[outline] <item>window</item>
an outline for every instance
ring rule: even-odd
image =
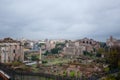
[[[92,44],[92,42],[89,43]]]
[[[15,49],[14,48],[13,53],[15,53]]]
[[[88,41],[85,42],[88,44]]]

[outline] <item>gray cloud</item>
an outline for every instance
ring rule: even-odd
[[[9,37],[19,38],[24,37],[32,39],[41,39],[50,38],[54,39],[58,38],[73,39],[77,39],[85,37],[93,38],[97,40],[101,40],[105,41],[110,35],[112,35],[118,38],[120,38],[120,31],[119,33],[120,27],[120,23],[119,25],[120,17],[120,1],[118,0],[68,0],[41,0],[11,0],[0,0],[0,37],[6,37],[11,36]]]

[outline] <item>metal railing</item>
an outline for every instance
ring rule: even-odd
[[[115,69],[111,71],[107,72],[109,73],[104,73],[100,75],[92,75],[92,76],[88,78],[84,77],[83,76],[79,78],[75,77],[63,76],[55,75],[43,73],[36,73],[30,72],[20,71],[14,70],[7,66],[1,63],[0,64],[0,69],[10,76],[11,79],[9,80],[97,80],[106,75],[111,74],[118,72],[120,72],[120,70],[119,69]]]
[[[67,77],[62,76],[49,74],[41,73],[35,73],[31,72],[19,71],[14,70],[5,65],[0,63],[0,69],[10,76],[10,80],[84,80],[81,78],[72,77],[68,77],[66,76]]]

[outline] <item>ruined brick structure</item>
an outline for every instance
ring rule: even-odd
[[[18,60],[16,61],[24,61],[24,57],[23,46],[21,42],[16,40],[14,40],[10,38],[5,38],[2,40],[0,40],[0,62],[5,63],[14,61]]]
[[[109,40],[108,38],[106,42],[107,46],[111,47],[114,46],[120,46],[120,40],[116,39],[111,36],[110,36]]]
[[[94,49],[99,49],[100,47],[100,46],[99,42],[95,41],[92,39],[85,38],[80,40],[75,41],[71,41],[67,43],[65,49],[64,47],[64,52],[65,54],[76,55],[82,55],[83,53],[83,51],[94,52]]]

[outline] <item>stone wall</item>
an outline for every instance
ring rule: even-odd
[[[83,53],[83,51],[93,52],[95,48],[96,49],[99,49],[100,47],[100,46],[99,42],[95,41],[92,39],[85,38],[83,39],[72,42],[69,42],[67,43],[65,48],[64,49],[64,54],[78,55],[82,55]]]
[[[9,41],[6,40],[0,41],[0,57],[1,55],[0,61],[3,63],[11,62],[16,60],[20,61],[24,61],[24,54],[23,47],[20,42],[10,39],[10,41],[8,40]]]

